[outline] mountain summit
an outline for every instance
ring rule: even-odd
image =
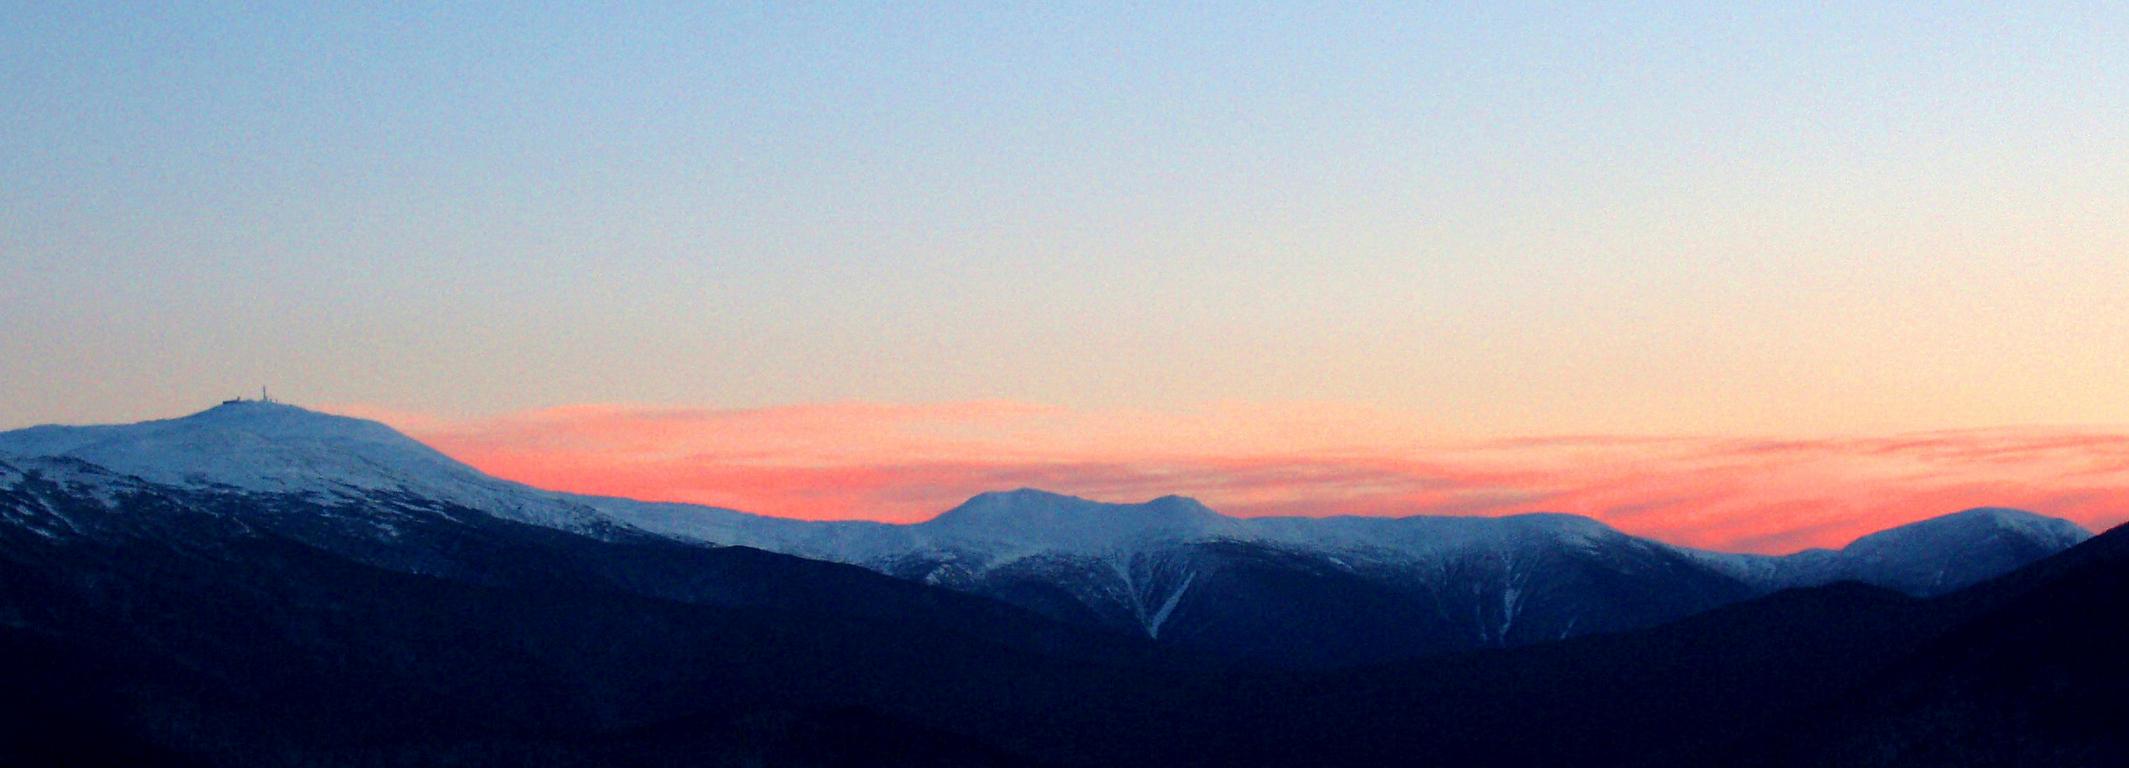
[[[189,416],[127,425],[41,426],[0,433],[0,452],[32,456],[66,456],[162,483],[220,485],[253,490],[326,490],[338,485],[359,488],[396,487],[446,477],[460,481],[484,478],[478,471],[378,422],[322,413],[276,402],[241,400],[224,403]]]
[[[1850,562],[1848,578],[1870,577],[1874,583],[1918,595],[1940,594],[1978,582],[1977,575],[1995,576],[2092,538],[2092,533],[2072,522],[2011,508],[1976,508],[1917,522],[1862,537],[1840,550],[1841,557]]]
[[[1026,544],[1045,548],[1086,552],[1118,547],[1149,539],[1176,538],[1204,538],[1234,533],[1233,519],[1220,515],[1194,499],[1180,496],[1165,496],[1140,504],[1105,503],[1025,487],[1014,491],[982,493],[918,526],[939,536],[963,540]]]
[[[507,519],[557,527],[580,528],[597,523],[594,512],[566,496],[491,477],[379,422],[312,411],[280,402],[235,399],[188,416],[123,425],[67,426],[47,425],[0,433],[0,454],[74,459],[162,485],[258,494],[288,494],[356,504],[398,494],[480,510]]]

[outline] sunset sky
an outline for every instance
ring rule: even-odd
[[[8,2],[0,43],[0,427],[170,417],[267,384],[295,403],[382,419],[484,469],[544,486],[709,503],[793,516],[920,520],[979,490],[1030,485],[1126,501],[1184,492],[1232,514],[1575,512],[1677,542],[1781,552],[1973,505],[2020,505],[2100,528],[2129,520],[2129,44],[2129,8],[2101,3],[1809,5],[1582,4],[1517,10],[1498,3],[1283,6],[702,4],[596,12],[521,4],[274,9],[208,2],[107,8]]]

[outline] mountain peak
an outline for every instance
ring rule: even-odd
[[[260,491],[330,491],[334,489],[398,489],[447,485],[461,487],[493,480],[382,423],[320,412],[273,401],[234,400],[182,417],[131,424],[79,426],[50,425],[0,433],[0,450],[21,455],[74,458],[161,484],[221,486]]]
[[[1179,495],[1172,494],[1159,497],[1146,502],[1146,506],[1201,511],[1208,514],[1218,514],[1195,498]]]
[[[1962,520],[1985,521],[2000,525],[2012,525],[2043,521],[2057,521],[2059,520],[2027,510],[2005,507],[1975,507],[1940,516],[1932,520]]]
[[[325,415],[319,412],[309,410],[293,404],[280,401],[236,398],[223,401],[211,407],[182,418],[188,418],[219,414],[234,414],[295,413]]]
[[[2061,548],[2075,544],[2091,537],[2091,533],[2074,522],[2019,509],[1998,507],[1976,507],[1911,523],[1861,537],[1843,549],[1864,552],[1937,543],[1942,540],[1969,538],[1977,534],[1993,531],[2005,535]]]
[[[487,511],[511,519],[570,528],[590,526],[594,512],[557,496],[489,476],[379,422],[315,411],[276,401],[238,399],[182,417],[120,425],[69,426],[51,425],[0,433],[0,453],[77,460],[154,483],[184,487],[362,500],[380,493],[402,493]]]
[[[327,444],[340,449],[387,450],[418,456],[427,461],[455,462],[382,423],[320,412],[276,401],[230,400],[187,416],[128,424],[90,425],[47,425],[0,433],[0,447],[27,455],[69,455],[111,465],[115,469],[132,471],[136,468],[97,459],[146,459],[148,451],[229,454],[246,450]]]
[[[1002,504],[1025,503],[1040,501],[1060,503],[1080,502],[1093,503],[1088,499],[1031,487],[1021,487],[1009,490],[981,492],[971,497],[959,506],[966,506],[982,504]]]
[[[1205,534],[1231,521],[1191,498],[1171,495],[1136,504],[1107,503],[1031,488],[979,494],[919,526],[960,538],[1000,541],[1026,540],[1060,544],[1069,549],[1098,547],[1151,538],[1191,538]]]
[[[387,425],[375,421],[317,411],[278,401],[244,400],[229,400],[198,412],[169,421],[173,422],[245,429],[258,432],[285,435],[334,435],[420,444]]]
[[[940,515],[939,519],[951,517],[974,517],[1000,515],[1033,515],[1076,514],[1106,516],[1169,516],[1217,518],[1221,516],[1195,499],[1178,495],[1166,495],[1138,504],[1101,502],[1076,496],[1028,487],[980,493]]]
[[[2092,534],[2074,522],[2017,509],[1981,507],[1932,518],[1863,536],[1839,551],[1852,565],[1878,573],[1878,583],[1918,595],[1936,594],[1962,587],[1981,577],[1991,577],[2090,539]]]

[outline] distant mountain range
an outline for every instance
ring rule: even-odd
[[[1577,516],[1233,518],[1174,495],[1139,504],[1101,503],[1029,489],[982,494],[930,521],[911,525],[790,520],[700,506],[578,496],[539,490],[486,476],[378,423],[322,414],[278,403],[239,400],[184,418],[121,426],[41,427],[0,434],[0,455],[71,458],[158,484],[271,498],[294,497],[349,509],[325,517],[347,541],[328,546],[364,548],[391,541],[396,558],[421,545],[394,538],[390,499],[443,502],[506,520],[605,537],[638,532],[690,543],[743,546],[862,567],[885,574],[1004,601],[1068,623],[1112,629],[1217,654],[1298,665],[1349,664],[1479,648],[1512,646],[1649,626],[1780,589],[1854,580],[1923,597],[1967,586],[2072,546],[2091,535],[2073,523],[2013,510],[1976,509],[1881,532],[1837,551],[1815,550],[1779,557],[1699,551],[1632,536]],[[421,568],[446,572],[465,568],[439,552]]]
[[[2006,509],[1974,509],[1867,536],[1844,549],[1776,557],[1705,552],[1633,537],[1578,516],[1230,519],[1184,497],[1111,505],[1031,490],[984,494],[921,525],[801,522],[704,507],[568,495],[491,478],[376,423],[247,400],[177,419],[107,427],[36,427],[0,437],[0,764],[1100,765],[1381,764],[1502,765],[1932,765],[1958,763],[2108,765],[2125,756],[2117,729],[2077,697],[2123,695],[2121,600],[2129,567],[2121,529],[2098,538],[2067,522]]]

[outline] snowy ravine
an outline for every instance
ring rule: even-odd
[[[37,458],[47,473],[72,460],[150,484],[239,496],[304,500],[335,515],[375,517],[374,524],[336,526],[391,540],[389,516],[424,507],[414,499],[595,537],[631,531],[706,545],[750,547],[859,566],[911,580],[989,596],[1058,618],[1221,652],[1305,663],[1364,661],[1447,650],[1514,645],[1650,625],[1782,588],[1857,580],[1919,595],[1946,592],[2002,573],[2090,538],[2075,524],[2015,510],[1975,509],[1874,534],[1840,550],[1814,550],[1781,557],[1700,551],[1637,538],[1578,516],[1231,518],[1188,498],[1168,496],[1137,504],[1102,503],[1030,489],[982,494],[923,523],[815,522],[757,516],[726,509],[557,493],[493,478],[378,423],[314,412],[279,403],[238,400],[183,418],[115,426],[30,428],[0,434],[0,458]],[[39,534],[65,535],[64,519],[36,515]],[[82,472],[83,486],[94,487],[104,472]],[[8,470],[0,485],[23,482],[19,470]]]

